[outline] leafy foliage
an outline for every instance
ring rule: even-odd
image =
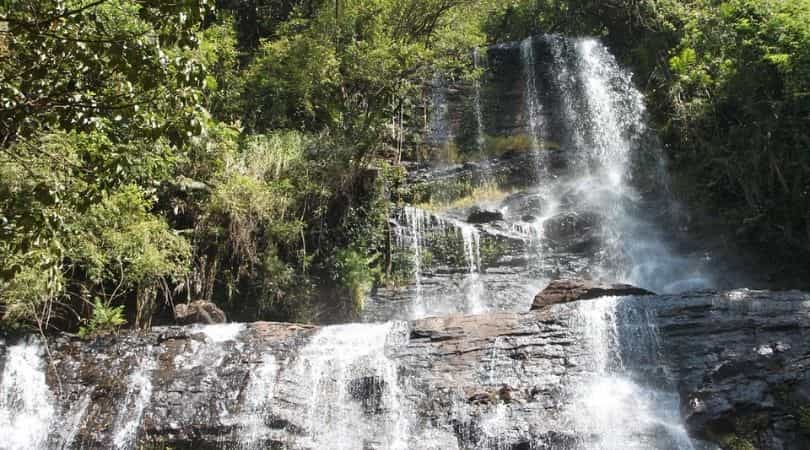
[[[374,270],[369,270],[373,265],[379,255],[375,255],[367,257],[355,249],[348,249],[342,249],[337,252],[335,268],[339,283],[348,291],[352,299],[355,313],[360,313],[363,309],[365,299],[375,280],[377,275]]]
[[[142,0],[5,1],[0,9],[0,145],[0,228],[0,311],[7,326],[35,323],[42,330],[52,326],[71,328],[92,310],[91,298],[131,305],[134,325],[149,324],[158,292],[169,292],[168,284],[185,272],[188,261],[188,243],[170,230],[166,220],[151,212],[158,188],[166,182],[179,162],[184,161],[189,138],[200,131],[200,89],[204,68],[192,50],[196,45],[196,28],[209,10],[204,1],[163,2]]]
[[[126,323],[126,321],[123,316],[124,310],[124,306],[111,307],[101,302],[98,298],[93,306],[93,311],[92,316],[87,325],[79,329],[79,336],[85,339],[95,336],[108,333],[114,331]]]

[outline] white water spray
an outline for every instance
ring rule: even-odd
[[[644,386],[633,380],[623,359],[620,338],[622,324],[619,312],[623,302],[633,300],[628,298],[608,297],[600,299],[578,302],[571,307],[576,311],[569,325],[573,328],[581,330],[589,353],[579,362],[587,368],[584,383],[578,383],[571,394],[572,398],[565,411],[572,428],[580,438],[577,448],[585,450],[642,449],[657,448],[679,450],[693,450],[693,446],[679,416],[678,399],[677,393]],[[653,338],[633,343],[633,345],[654,346],[657,340]],[[651,323],[641,324],[648,330],[648,337],[657,333]],[[644,349],[649,353],[655,353],[656,348]]]
[[[139,428],[141,424],[144,412],[151,399],[153,386],[151,378],[157,362],[153,354],[153,349],[149,346],[143,359],[137,368],[128,378],[128,388],[122,403],[119,408],[113,427],[114,445],[116,449],[125,450],[131,449],[135,445]]]
[[[51,422],[55,414],[51,394],[46,383],[45,366],[42,348],[37,342],[15,344],[6,349],[5,365],[0,382],[0,427],[2,431],[0,439],[0,450],[26,450],[46,448]]]
[[[521,42],[520,48],[524,71],[524,81],[525,85],[524,94],[524,100],[527,117],[528,132],[532,143],[532,149],[535,153],[540,151],[540,140],[543,136],[542,123],[542,107],[539,98],[537,87],[536,63],[534,53],[534,45],[533,38],[530,37]]]
[[[326,327],[320,330],[297,356],[297,362],[285,374],[303,382],[304,408],[307,445],[313,448],[341,450],[352,448],[365,448],[372,442],[385,449],[407,449],[409,433],[407,413],[409,409],[405,407],[395,362],[385,355],[387,346],[396,345],[407,339],[407,324],[390,322],[385,324],[355,324]]]

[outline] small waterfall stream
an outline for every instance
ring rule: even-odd
[[[404,319],[413,319],[456,312],[477,313],[485,311],[487,306],[483,304],[484,287],[480,278],[482,268],[480,231],[472,225],[453,218],[431,213],[425,210],[410,206],[405,206],[402,212],[397,230],[397,243],[402,248],[407,248],[411,256],[411,265],[414,284],[414,296],[411,303],[411,312]],[[446,292],[426,292],[423,283],[426,268],[424,264],[425,252],[442,240],[448,240],[460,244],[461,254],[467,267],[460,282],[461,290],[454,295]]]
[[[477,77],[474,81],[474,99],[473,104],[476,123],[476,142],[477,150],[480,152],[484,151],[485,139],[484,119],[481,95],[481,82]],[[473,63],[476,70],[481,68],[482,66],[481,56],[478,48],[473,48]]]
[[[361,324],[339,325],[322,328],[300,352],[292,364],[279,369],[279,382],[293,386],[305,410],[293,412],[304,415],[305,429],[298,445],[304,448],[335,449],[361,449],[373,444],[374,448],[407,449],[409,434],[408,409],[403,404],[404,398],[395,363],[386,354],[387,349],[407,340],[407,328],[402,322],[389,322],[384,324]],[[246,395],[273,400],[266,386],[251,384],[253,390]]]
[[[52,404],[51,395],[46,380],[44,368],[43,348],[35,340],[19,343],[6,348],[5,366],[0,379],[0,450],[24,450],[45,448],[48,439],[51,422],[55,414]]]
[[[122,404],[118,408],[119,412],[113,425],[114,438],[113,443],[116,449],[124,450],[133,448],[145,409],[150,401],[153,387],[151,377],[156,365],[152,349],[148,348],[137,368],[128,378],[128,388]]]
[[[622,314],[623,310],[634,307],[634,298],[606,297],[598,300],[576,303],[571,327],[581,327],[590,352],[583,363],[589,367],[589,376],[571,393],[572,399],[566,408],[565,414],[569,417],[570,425],[582,438],[576,447],[586,450],[635,449],[657,449],[690,450],[694,448],[683,426],[680,422],[678,396],[672,389],[665,390],[652,386],[645,386],[634,380],[631,367],[634,361],[625,359],[630,355],[644,354],[650,356],[657,352],[654,325],[646,321],[634,324],[626,323],[628,318]],[[636,351],[627,351],[622,346],[621,334],[626,327],[640,327],[649,331],[644,335],[635,335],[632,343]]]
[[[521,56],[524,68],[524,81],[525,85],[524,94],[524,99],[527,118],[527,124],[528,131],[532,144],[532,150],[539,153],[540,147],[540,140],[543,136],[542,124],[541,107],[537,85],[536,62],[534,50],[534,38],[530,37],[521,42],[520,46]]]

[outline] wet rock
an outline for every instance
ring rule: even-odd
[[[224,312],[212,302],[198,300],[185,304],[181,304],[175,305],[175,319],[177,323],[182,325],[199,324],[220,324],[228,321]]]
[[[537,294],[533,302],[531,309],[536,310],[545,308],[555,304],[572,302],[583,300],[595,299],[600,297],[611,296],[647,296],[656,295],[652,292],[631,285],[623,284],[611,284],[598,282],[589,280],[570,279],[552,281],[544,290]]]
[[[575,252],[585,252],[591,250],[599,244],[599,229],[601,218],[598,214],[587,212],[580,213],[574,212],[566,212],[550,218],[544,222],[544,236],[552,242],[554,247],[565,249]]]
[[[534,216],[541,216],[545,210],[544,200],[536,194],[524,191],[512,194],[502,201],[502,206],[507,208],[508,214],[511,217]],[[525,221],[532,221],[530,220],[524,220]]]
[[[383,404],[382,399],[383,394],[386,388],[386,384],[384,380],[379,377],[370,376],[368,377],[363,377],[351,380],[348,391],[349,391],[353,399],[361,403],[366,414],[376,414],[380,412]]]
[[[112,448],[118,432],[132,424],[135,444],[159,443],[175,448],[244,448],[243,439],[254,431],[262,433],[250,448],[287,447],[306,440],[313,387],[311,381],[292,368],[304,348],[317,340],[319,328],[289,324],[254,323],[228,341],[200,340],[199,327],[163,327],[144,334],[128,333],[88,342],[61,335],[50,340],[51,363],[41,366],[46,370],[60,429],[76,423],[74,445],[63,448]],[[386,346],[386,356],[396,363],[397,376],[387,379],[375,364],[364,365],[358,375],[345,379],[351,393],[346,399],[371,421],[391,416],[388,380],[401,379],[398,413],[414,415],[415,423],[435,427],[443,448],[491,448],[496,437],[501,448],[570,448],[561,444],[599,438],[577,434],[565,416],[571,397],[589,377],[587,327],[581,327],[581,308],[594,302],[557,303],[532,312],[425,318],[405,324],[403,340]],[[736,291],[718,294],[704,293],[650,297],[622,297],[615,309],[617,339],[626,369],[664,386],[672,386],[680,395],[680,409],[691,435],[700,439],[735,434],[757,443],[760,448],[794,450],[807,449],[798,414],[810,403],[810,294]],[[678,448],[666,439],[667,430],[654,428],[642,448]],[[72,417],[83,400],[90,403],[83,413]],[[266,383],[267,391],[255,391],[256,382]],[[259,432],[252,429],[250,420],[260,420]],[[492,422],[500,414],[509,419]],[[132,415],[142,407],[142,418]],[[6,345],[0,342],[1,360]],[[773,350],[763,357],[762,348]]]
[[[805,431],[798,424],[798,413],[810,400],[807,389],[810,385],[810,346],[805,336],[810,332],[810,309],[801,303],[810,299],[809,294],[739,290],[716,295],[694,295],[668,296],[650,304],[662,337],[662,347],[681,396],[681,409],[690,432],[697,437],[743,437],[763,449],[808,449]]]
[[[499,221],[504,220],[504,215],[500,211],[483,209],[476,207],[471,209],[466,222],[476,224],[481,224]]]

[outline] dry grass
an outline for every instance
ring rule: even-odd
[[[490,202],[497,202],[502,200],[514,192],[512,189],[503,189],[494,183],[486,183],[486,184],[473,188],[472,192],[468,195],[449,201],[432,202],[422,203],[414,206],[425,210],[437,213],[445,212],[451,210],[456,210],[469,208],[478,204]]]

